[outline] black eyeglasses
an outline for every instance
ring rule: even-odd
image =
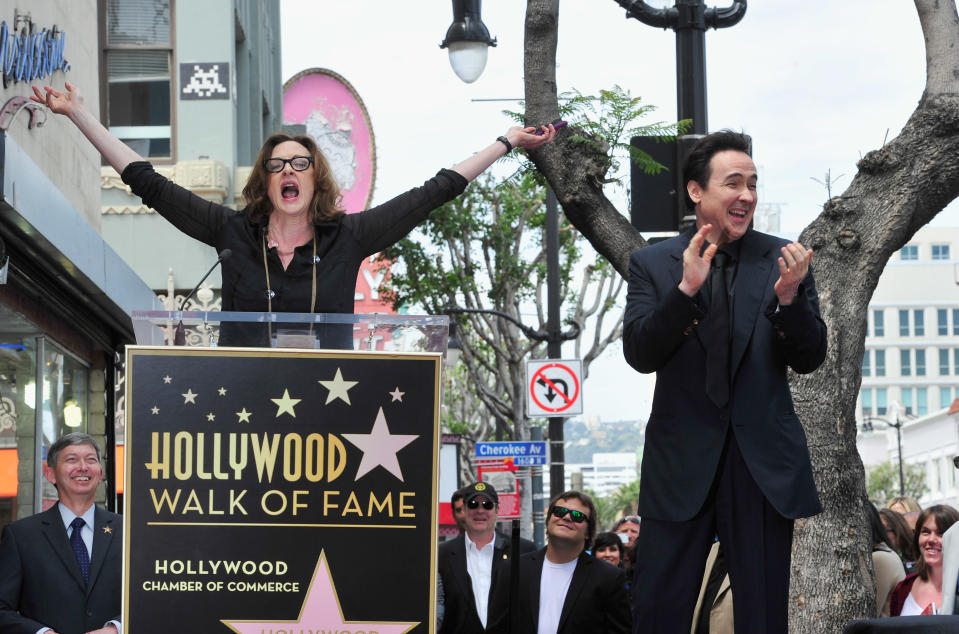
[[[294,171],[304,171],[310,167],[313,163],[312,157],[302,156],[296,156],[288,159],[278,158],[271,158],[263,160],[263,167],[270,173],[277,173],[283,170],[285,164],[288,162]]]
[[[553,506],[550,510],[550,514],[558,518],[562,518],[569,514],[571,520],[575,523],[582,523],[588,520],[589,518],[586,514],[579,511],[560,506]]]
[[[488,499],[484,499],[481,503],[477,498],[473,498],[467,504],[468,509],[477,509],[481,504],[485,510],[492,510],[494,507],[494,503]]]

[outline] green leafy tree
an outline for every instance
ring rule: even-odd
[[[890,498],[901,495],[900,490],[899,469],[898,462],[888,461],[867,469],[867,488],[869,499],[880,507],[885,506]],[[918,499],[928,492],[925,475],[925,471],[922,465],[903,463],[903,477],[905,488],[905,495]]]

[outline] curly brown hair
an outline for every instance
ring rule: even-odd
[[[270,136],[264,143],[254,164],[246,185],[243,190],[243,195],[247,203],[246,213],[251,223],[259,223],[265,221],[273,211],[273,205],[268,195],[268,188],[270,173],[265,170],[264,162],[271,157],[275,147],[284,142],[293,141],[307,148],[313,160],[314,176],[314,192],[309,209],[311,222],[329,220],[344,212],[341,206],[341,195],[339,187],[334,178],[329,164],[310,136],[292,136],[282,133],[277,133]]]

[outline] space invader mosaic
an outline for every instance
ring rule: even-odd
[[[180,64],[180,98],[186,100],[230,99],[230,75],[228,62],[210,63],[199,63],[189,62]]]

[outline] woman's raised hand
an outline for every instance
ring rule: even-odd
[[[46,105],[55,113],[70,116],[83,104],[83,100],[78,89],[74,85],[69,82],[65,82],[65,86],[66,92],[61,92],[48,85],[42,91],[36,86],[32,86],[34,94],[31,98],[35,102]]]

